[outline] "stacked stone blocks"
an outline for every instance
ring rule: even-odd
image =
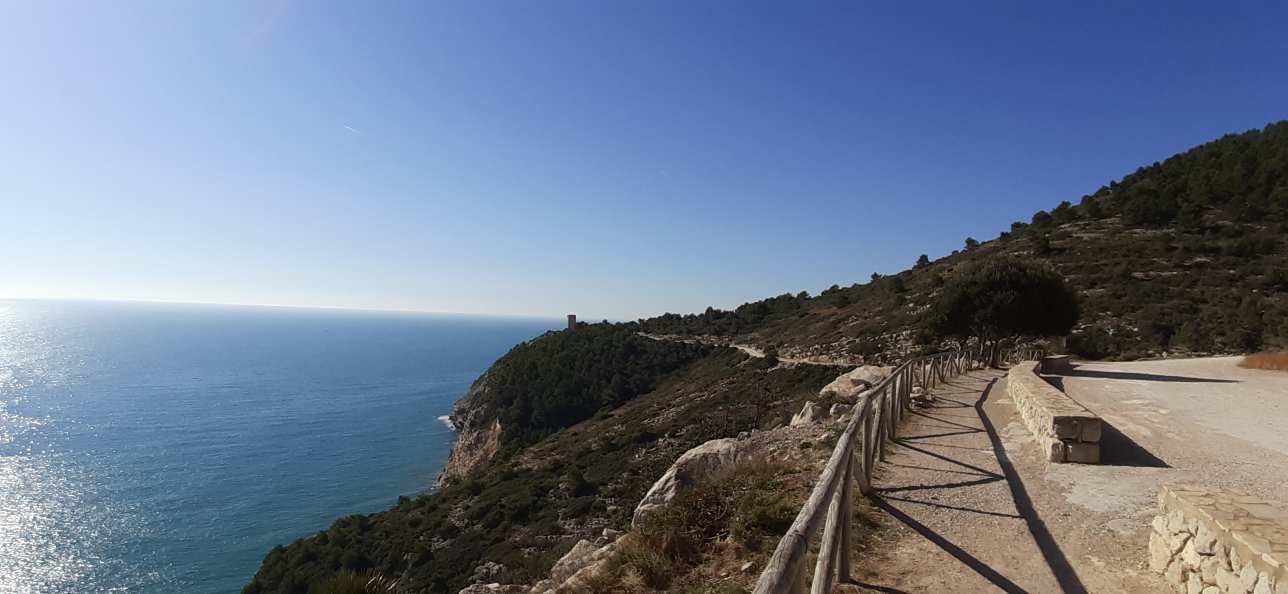
[[[1100,446],[1103,424],[1098,416],[1043,380],[1038,374],[1039,362],[1025,361],[1013,366],[1008,374],[1008,391],[1028,428],[1038,441],[1047,460],[1056,463],[1071,462],[1096,464],[1100,461]]]
[[[1072,371],[1071,357],[1068,355],[1054,355],[1041,358],[1040,369],[1043,374],[1062,374]]]
[[[1174,591],[1186,594],[1288,594],[1288,507],[1225,489],[1174,485],[1165,485],[1160,489],[1158,515],[1153,519],[1149,545],[1149,568],[1161,574]]]

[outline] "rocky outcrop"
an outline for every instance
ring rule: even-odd
[[[479,584],[491,582],[500,574],[505,571],[505,566],[501,564],[491,561],[487,561],[477,566],[469,579],[472,584]]]
[[[830,394],[833,399],[845,403],[854,404],[860,394],[877,384],[892,372],[892,367],[864,365],[839,376],[820,391],[821,396]]]
[[[531,588],[531,594],[566,594],[592,592],[589,585],[594,582],[594,578],[603,572],[616,551],[623,535],[620,531],[605,529],[602,535],[593,542],[582,539],[552,567],[549,578],[540,581]]]
[[[493,420],[492,424],[484,429],[468,429],[460,431],[443,470],[436,481],[439,486],[464,478],[474,468],[491,460],[500,449],[502,432],[499,420]]]
[[[572,549],[557,561],[551,569],[549,579],[550,584],[561,584],[583,568],[593,562],[595,554],[601,548],[590,541],[584,539],[577,542]]]
[[[638,526],[649,514],[666,505],[679,493],[705,480],[720,470],[751,459],[760,452],[756,440],[742,440],[726,438],[709,441],[689,450],[679,457],[661,478],[656,481],[643,498],[633,513],[632,526]]]
[[[485,405],[489,384],[489,372],[479,377],[463,397],[454,404],[449,424],[457,430],[456,441],[443,468],[436,481],[436,486],[442,486],[465,477],[475,468],[491,460],[500,449],[502,438],[502,427],[500,421],[489,413]]]
[[[790,421],[789,426],[793,427],[797,427],[809,424],[815,422],[819,416],[819,408],[814,402],[810,401],[804,404],[800,412],[796,413]]]
[[[497,583],[489,584],[474,584],[461,589],[457,594],[528,594],[529,590],[526,586],[516,585],[504,585]]]

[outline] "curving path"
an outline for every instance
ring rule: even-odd
[[[937,390],[935,404],[914,411],[900,428],[897,443],[887,461],[879,466],[874,514],[880,527],[870,548],[855,560],[856,583],[841,588],[850,592],[934,592],[1136,593],[1171,592],[1161,580],[1143,568],[1146,541],[1133,531],[1117,531],[1109,525],[1115,516],[1069,504],[1062,484],[1047,478],[1046,467],[1006,394],[1004,374],[989,369],[954,378]]]
[[[658,335],[639,332],[640,336],[653,340],[679,342],[694,344],[698,343],[733,348],[755,358],[764,358],[767,354],[761,349],[754,345],[717,340],[709,338],[705,339],[667,335]],[[820,365],[831,367],[836,367],[850,365],[833,362],[825,362],[802,358],[796,358],[779,355],[778,360],[783,363],[794,364]]]

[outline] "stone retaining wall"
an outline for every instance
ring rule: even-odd
[[[1034,361],[1023,361],[1013,366],[1008,373],[1008,392],[1022,416],[1027,427],[1037,439],[1048,461],[1061,462],[1098,463],[1100,459],[1100,441],[1103,423],[1099,417],[1045,381],[1037,374],[1039,363]]]
[[[1164,485],[1159,492],[1159,513],[1153,520],[1149,546],[1149,568],[1162,575],[1175,591],[1190,594],[1288,594],[1288,506],[1222,489],[1172,485]]]

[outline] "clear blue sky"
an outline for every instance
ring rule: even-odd
[[[11,2],[0,7],[0,295],[278,304],[623,318],[736,304],[774,294],[849,284],[957,249],[965,237],[992,238],[1011,223],[1197,143],[1288,117],[1288,11],[1283,3],[1076,2],[760,3],[739,1],[343,2]]]

